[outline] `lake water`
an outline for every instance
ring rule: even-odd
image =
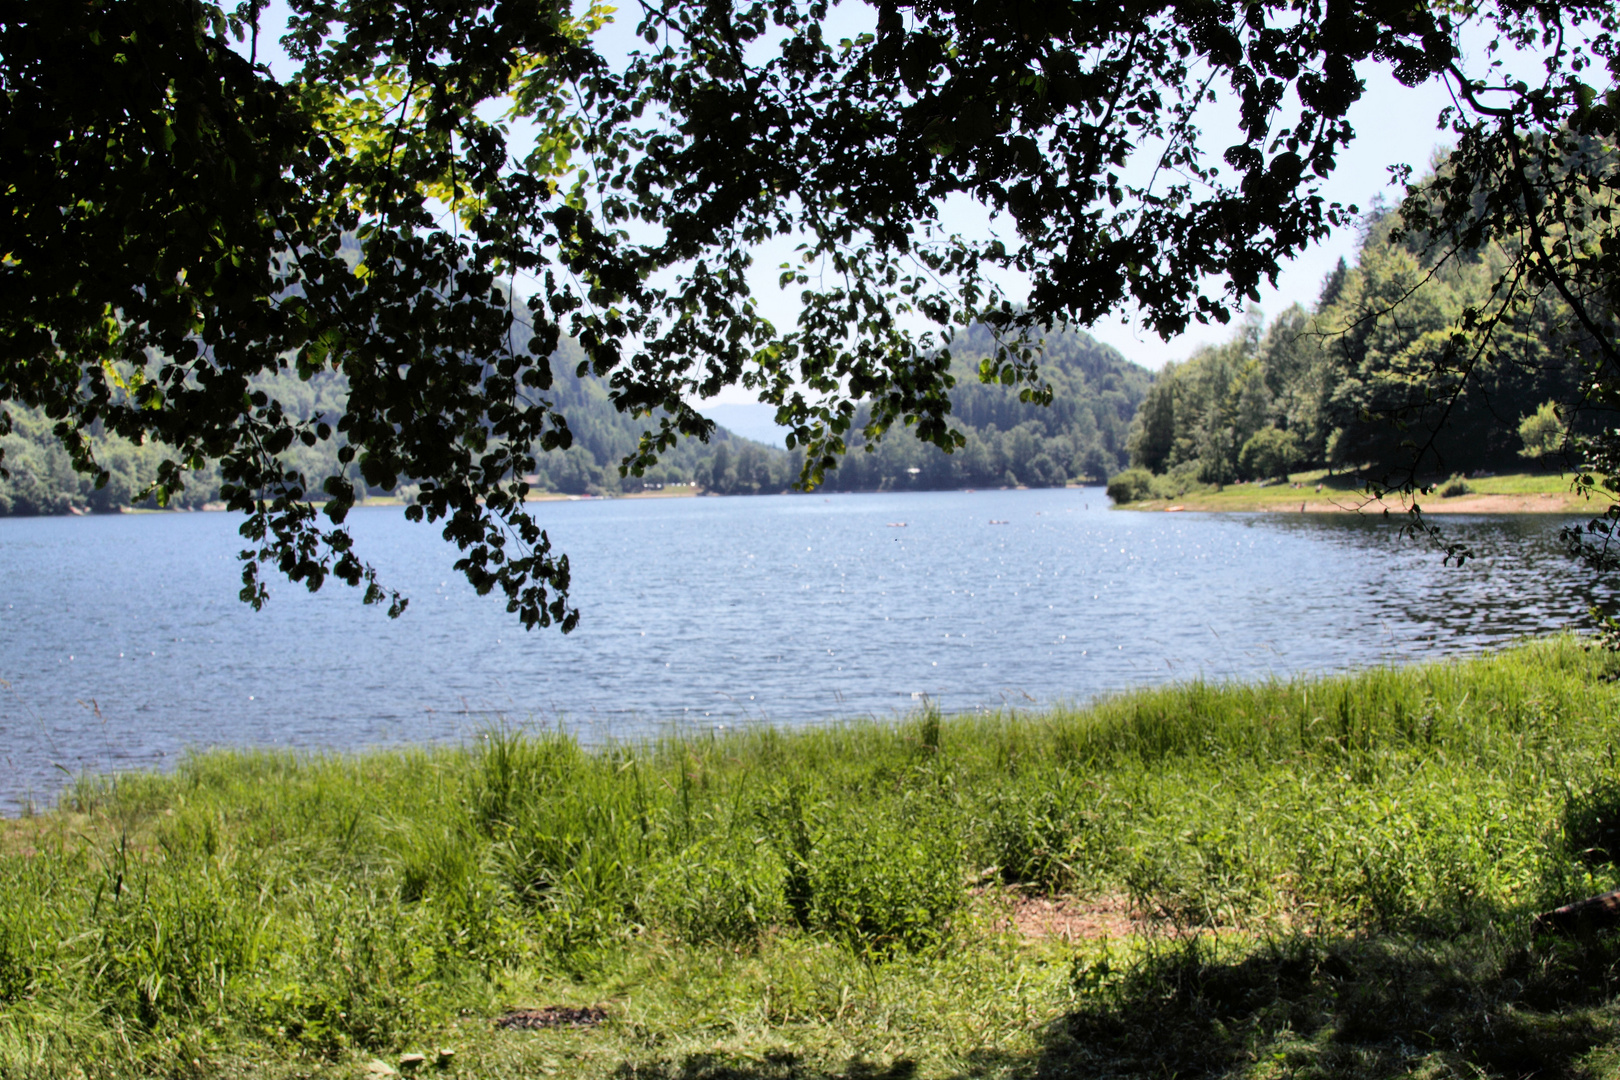
[[[455,554],[432,527],[407,523],[397,508],[360,509],[350,518],[363,555],[412,602],[397,622],[338,583],[313,596],[282,582],[261,614],[238,602],[237,519],[228,513],[0,520],[0,795],[0,813],[51,799],[70,773],[161,766],[187,747],[219,744],[349,748],[397,742],[464,739],[493,722],[563,725],[589,739],[767,720],[785,725],[905,713],[928,696],[948,712],[1080,701],[1124,687],[1198,677],[1215,680],[1335,670],[1473,651],[1521,634],[1565,628],[1600,595],[1557,546],[1558,517],[1447,518],[1442,524],[1485,556],[1459,571],[1380,520],[1349,515],[1151,514],[1111,510],[1101,489],[560,502],[535,507],[554,540],[571,556],[582,623],[574,633],[524,632],[495,598],[478,598],[450,568]]]

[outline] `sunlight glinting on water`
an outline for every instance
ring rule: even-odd
[[[494,597],[477,597],[450,568],[455,554],[433,528],[406,523],[396,508],[361,509],[350,518],[363,554],[412,599],[406,617],[392,622],[339,584],[313,595],[281,582],[262,614],[239,604],[236,519],[221,513],[0,521],[0,690],[0,812],[51,797],[69,773],[161,766],[186,748],[220,744],[350,748],[391,743],[466,739],[491,723],[562,725],[589,740],[764,721],[792,725],[863,716],[896,717],[931,699],[948,712],[1043,706],[1167,680],[1253,678],[1433,658],[1571,625],[1599,595],[1558,549],[1556,517],[1448,519],[1443,525],[1486,556],[1459,571],[1380,520],[1349,515],[1172,515],[1111,511],[1101,489],[559,502],[535,507],[557,546],[570,554],[582,624],[573,635],[523,631]]]

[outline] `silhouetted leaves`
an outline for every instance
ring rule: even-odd
[[[397,614],[404,606],[355,552],[342,522],[363,487],[415,486],[408,517],[436,523],[461,552],[457,567],[480,592],[496,592],[525,625],[573,627],[568,565],[523,503],[540,453],[567,452],[573,440],[547,360],[568,336],[619,412],[645,424],[620,473],[640,478],[682,439],[713,431],[693,403],[737,385],[773,405],[802,455],[801,481],[816,484],[847,450],[899,427],[946,450],[966,441],[951,427],[952,330],[982,321],[996,337],[977,378],[1016,389],[1025,404],[1049,401],[1029,339],[1127,307],[1163,334],[1230,317],[1297,252],[1357,214],[1319,193],[1352,135],[1345,115],[1363,91],[1357,63],[1384,60],[1407,86],[1446,73],[1469,108],[1456,113],[1459,146],[1441,182],[1403,207],[1408,230],[1464,250],[1512,236],[1520,246],[1499,302],[1556,291],[1607,364],[1616,286],[1608,223],[1615,102],[1581,81],[1613,38],[1558,56],[1542,87],[1486,87],[1458,73],[1457,12],[1408,4],[880,5],[878,33],[844,43],[825,36],[825,2],[670,3],[640,8],[642,50],[610,63],[591,39],[607,9],[467,0],[292,2],[287,49],[300,68],[283,84],[251,60],[257,4],[232,12],[198,0],[5,0],[0,5],[0,76],[8,182],[0,202],[0,399],[44,411],[77,471],[111,483],[87,436],[101,430],[163,448],[146,494],[169,503],[198,469],[218,468],[221,498],[244,517],[244,600],[263,604],[262,563],[313,589],[334,575]],[[1614,29],[1607,4],[1491,5],[1468,16],[1509,41],[1552,40],[1581,24]],[[801,241],[777,278],[802,301],[795,325],[776,328],[759,315],[748,273],[760,244],[781,235]],[[348,390],[342,409],[299,417],[262,380],[341,373]],[[1199,111],[1217,94],[1236,105],[1242,136],[1215,159],[1198,145]],[[942,209],[952,196],[982,204],[1012,224],[1009,239],[958,236]],[[1028,303],[1014,308],[995,283],[1009,270],[1029,277]],[[1142,146],[1162,148],[1149,182],[1124,167]],[[336,441],[335,468],[286,456]],[[1502,321],[1489,304],[1463,322],[1487,328]],[[1073,467],[1043,447],[1046,480]]]

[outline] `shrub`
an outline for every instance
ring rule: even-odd
[[[1520,456],[1532,460],[1541,458],[1557,451],[1564,444],[1565,430],[1555,402],[1549,401],[1538,407],[1536,412],[1525,417],[1519,425],[1517,431],[1524,445],[1519,452]]]
[[[766,851],[747,845],[707,838],[678,853],[656,876],[651,887],[649,915],[689,943],[749,944],[757,941],[769,927],[787,922],[783,865]]]
[[[1440,486],[1438,494],[1442,498],[1456,497],[1472,493],[1473,489],[1462,475],[1454,473],[1444,484]]]
[[[1245,476],[1255,479],[1276,479],[1287,480],[1289,471],[1300,463],[1303,457],[1296,433],[1272,427],[1267,427],[1257,432],[1246,441],[1239,454],[1239,466]]]
[[[995,794],[988,800],[980,829],[981,857],[994,867],[1004,883],[1029,886],[1046,893],[1058,893],[1075,885],[1098,859],[1098,853],[1106,849],[1099,814],[1081,802],[1079,787],[1066,770],[1030,789]]]
[[[907,800],[884,813],[849,817],[823,835],[809,859],[810,926],[841,940],[858,952],[875,953],[919,949],[939,940],[965,898],[960,844],[940,816]]]
[[[1146,468],[1133,467],[1111,478],[1106,489],[1107,496],[1117,504],[1125,504],[1142,500],[1150,496],[1154,477]]]
[[[1182,496],[1193,489],[1201,486],[1200,476],[1203,470],[1202,464],[1197,459],[1181,463],[1171,468],[1165,474],[1153,476],[1150,489],[1152,497],[1160,499],[1174,499]]]

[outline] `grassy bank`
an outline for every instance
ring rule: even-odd
[[[55,813],[0,823],[0,1075],[360,1075],[413,1053],[452,1049],[442,1075],[714,1078],[1167,1075],[1314,1076],[1612,1074],[1620,1041],[1620,943],[1531,941],[1531,912],[1620,883],[1609,852],[1620,856],[1615,661],[1558,638],[1479,660],[1319,680],[1147,690],[1074,711],[731,734],[588,752],[559,736],[495,733],[466,748],[323,757],[218,752],[189,757],[174,774],[82,781]],[[529,1030],[495,1026],[500,1016],[557,1005],[600,1009],[604,1022]]]
[[[1387,506],[1397,512],[1407,508],[1397,498],[1385,503],[1368,501],[1361,481],[1349,475],[1329,475],[1325,469],[1292,474],[1291,482],[1239,483],[1219,487],[1166,477],[1155,478],[1156,494],[1119,505],[1132,510],[1165,510],[1175,506],[1188,511],[1277,512],[1335,512],[1344,511],[1380,512]],[[1601,513],[1608,503],[1589,501],[1570,492],[1570,475],[1557,473],[1521,473],[1443,482],[1435,493],[1419,499],[1425,513]]]

